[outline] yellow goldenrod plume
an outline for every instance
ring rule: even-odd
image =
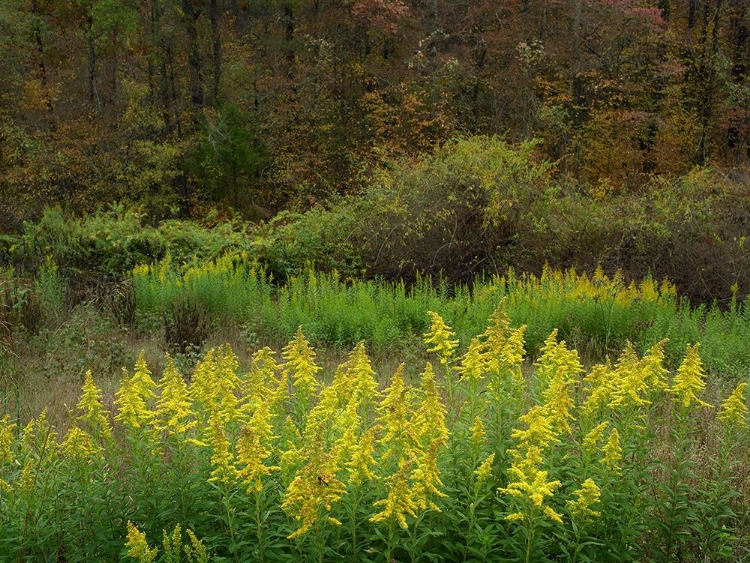
[[[127,526],[128,530],[127,541],[124,547],[128,548],[127,554],[131,557],[137,559],[139,563],[151,563],[156,559],[158,552],[157,548],[150,549],[147,542],[145,533],[141,532],[128,520]]]
[[[13,442],[13,431],[17,425],[10,423],[10,417],[7,415],[0,420],[0,464],[3,463],[10,464],[13,460],[12,446]]]
[[[609,424],[608,420],[599,424],[586,434],[582,442],[582,448],[589,453],[593,453],[598,448],[598,444],[602,441],[605,431]]]
[[[295,337],[282,351],[282,356],[286,361],[282,366],[284,372],[292,375],[295,390],[308,398],[314,396],[320,384],[315,377],[315,374],[322,369],[314,363],[315,357],[315,353],[310,344],[305,338],[300,325],[297,331]]]
[[[555,417],[549,413],[548,408],[539,405],[534,405],[521,419],[527,426],[527,430],[514,429],[511,434],[512,438],[518,440],[521,448],[531,446],[535,446],[543,450],[550,444],[558,441],[558,433],[555,427]]]
[[[237,480],[238,474],[235,464],[235,459],[231,450],[231,446],[226,434],[220,413],[212,413],[209,422],[210,432],[208,442],[211,449],[211,460],[212,469],[209,481],[229,485],[233,484]]]
[[[600,502],[601,492],[599,488],[590,477],[582,483],[581,488],[575,491],[576,500],[570,500],[566,503],[574,520],[580,525],[582,523],[600,516],[600,512],[592,509],[591,507]]]
[[[187,386],[177,370],[171,357],[167,356],[167,365],[160,383],[160,392],[154,415],[156,427],[161,431],[166,431],[167,435],[183,434],[196,425]]]
[[[101,448],[95,444],[90,434],[73,425],[69,429],[61,446],[61,452],[69,458],[77,460],[89,460],[101,452]]]
[[[619,473],[622,460],[623,451],[620,444],[619,433],[617,429],[613,427],[609,438],[602,450],[604,455],[601,460],[602,465],[614,473]]]
[[[477,479],[477,486],[481,486],[490,476],[492,473],[492,466],[496,457],[496,453],[493,452],[487,457],[477,470],[473,471]]]
[[[655,389],[668,389],[667,377],[668,371],[663,365],[665,354],[664,349],[669,340],[665,338],[652,346],[642,360],[641,364],[641,368],[645,373],[645,379],[650,386]]]
[[[445,420],[447,410],[440,398],[435,379],[435,374],[429,361],[421,375],[421,386],[422,402],[416,414],[416,420],[412,423],[417,425],[420,439],[425,439],[429,444],[434,440],[445,441],[449,434]]]
[[[520,509],[506,517],[508,520],[531,519],[533,510],[542,509],[542,513],[558,523],[562,523],[562,517],[549,506],[544,506],[544,499],[553,496],[555,490],[561,486],[561,482],[557,480],[548,481],[548,472],[539,469],[543,461],[540,448],[530,445],[525,451],[525,455],[521,456],[518,450],[511,452],[516,459],[507,473],[516,479],[509,483],[507,487],[498,489],[499,492],[506,494],[515,499]]]
[[[382,463],[393,457],[397,459],[407,459],[412,457],[414,452],[420,448],[420,437],[413,423],[413,413],[411,407],[411,392],[405,385],[403,375],[405,365],[401,364],[391,379],[390,386],[384,392],[384,397],[379,406],[380,415],[377,423],[384,429],[384,434],[379,442],[385,446],[385,450],[381,456],[380,461]]]
[[[649,401],[642,397],[648,390],[647,378],[649,374],[638,357],[631,344],[628,340],[624,349],[615,367],[614,379],[616,383],[613,392],[613,400],[608,404],[610,408],[647,405]]]
[[[367,430],[367,432],[363,433],[359,440],[352,449],[349,460],[346,465],[349,471],[349,485],[358,486],[367,481],[376,480],[376,476],[371,469],[376,463],[373,455],[375,451],[374,446],[378,429],[375,425]]]
[[[478,338],[473,338],[466,353],[461,359],[460,364],[457,370],[461,375],[460,381],[468,380],[469,381],[476,381],[482,379],[487,369],[487,362],[485,353],[482,352],[483,347]]]
[[[148,402],[155,396],[153,390],[155,386],[152,380],[150,385],[141,379],[137,379],[138,370],[136,367],[136,373],[132,378],[127,371],[124,367],[120,388],[116,393],[116,399],[114,403],[118,410],[115,420],[131,428],[137,429],[147,423],[153,415],[148,406]]]
[[[412,492],[415,505],[422,510],[430,508],[440,513],[440,508],[433,502],[432,497],[446,497],[447,495],[441,492],[438,488],[443,486],[439,473],[438,462],[439,450],[443,444],[443,440],[438,438],[434,440],[422,454],[418,458],[416,467],[412,474],[411,479],[413,486]]]
[[[722,404],[720,413],[718,417],[720,420],[730,426],[746,428],[748,425],[748,408],[745,403],[744,397],[744,393],[747,383],[740,383]]]
[[[399,464],[398,470],[393,474],[387,478],[386,483],[388,490],[387,498],[375,502],[373,506],[383,506],[382,510],[370,518],[370,522],[388,522],[394,519],[402,529],[408,529],[407,516],[417,517],[416,511],[418,507],[415,502],[409,483],[409,476],[413,462],[402,460]]]
[[[248,492],[256,491],[260,492],[263,488],[262,478],[279,468],[275,466],[265,466],[264,461],[271,455],[271,451],[266,447],[274,437],[270,422],[271,416],[268,403],[260,400],[256,404],[256,409],[248,424],[242,428],[237,444],[237,461],[239,468],[238,477],[247,487]]]
[[[486,434],[483,422],[481,417],[476,416],[474,421],[470,429],[470,444],[474,450],[479,450],[484,444],[486,440]]]
[[[452,330],[437,313],[430,311],[428,313],[432,320],[430,329],[424,336],[424,340],[426,344],[434,345],[426,351],[431,352],[435,352],[439,355],[441,364],[446,365],[452,357],[454,351],[458,345],[458,340],[453,340],[455,334]]]
[[[93,436],[97,436],[101,439],[107,440],[112,437],[112,430],[108,419],[105,415],[105,409],[101,401],[102,391],[98,389],[94,383],[90,369],[86,373],[82,396],[78,403],[77,409],[83,413],[77,417],[77,420],[85,423]]]
[[[692,346],[688,345],[686,355],[675,376],[673,385],[670,391],[675,394],[685,407],[689,407],[693,401],[704,407],[712,407],[712,405],[701,400],[697,396],[698,393],[702,393],[705,388],[705,375],[700,358],[698,354],[700,342]]]

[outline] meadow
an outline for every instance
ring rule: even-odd
[[[17,327],[4,342],[0,442],[0,561],[496,561],[746,561],[750,555],[750,492],[746,454],[750,441],[747,406],[748,304],[734,301],[727,308],[690,306],[668,281],[627,282],[621,277],[546,269],[541,276],[515,274],[478,280],[470,287],[423,279],[413,285],[357,280],[309,271],[281,284],[240,254],[190,266],[164,261],[135,267],[118,300],[64,308],[65,281],[50,261],[31,283],[5,272],[3,323]]]

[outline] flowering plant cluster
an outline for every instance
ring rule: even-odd
[[[453,329],[435,312],[425,336],[425,352],[431,359],[418,366],[401,365],[391,376],[377,375],[362,341],[332,373],[325,373],[301,328],[279,354],[267,347],[256,351],[246,372],[229,346],[210,350],[187,380],[170,358],[157,380],[141,354],[131,375],[126,369],[110,407],[89,371],[65,435],[59,436],[43,414],[24,425],[0,418],[0,560],[187,562],[226,561],[550,561],[641,560],[677,561],[686,554],[729,561],[748,546],[748,491],[739,478],[748,469],[741,455],[750,442],[744,382],[715,405],[710,402],[698,345],[690,346],[674,375],[664,367],[664,340],[640,355],[628,344],[617,359],[585,369],[578,356],[552,331],[533,364],[524,360],[524,326],[513,328],[501,302],[484,333],[470,341],[463,354]]]

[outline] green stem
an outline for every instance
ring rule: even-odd
[[[259,555],[259,559],[261,563],[265,562],[263,530],[262,527],[260,491],[254,490],[255,502],[256,535],[258,544]]]

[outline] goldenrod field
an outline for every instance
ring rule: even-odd
[[[172,360],[157,379],[141,356],[131,374],[125,370],[111,409],[102,402],[102,393],[90,371],[65,434],[59,437],[44,413],[21,428],[5,417],[0,424],[0,561],[364,561],[570,561],[744,561],[750,558],[750,492],[747,457],[750,440],[744,382],[724,393],[721,384],[707,386],[698,345],[687,345],[680,365],[671,373],[664,367],[665,341],[657,342],[641,358],[628,343],[616,359],[584,369],[577,352],[549,333],[533,366],[524,362],[524,326],[512,327],[502,300],[485,331],[461,349],[450,326],[435,312],[423,340],[432,363],[400,366],[394,373],[375,374],[363,341],[333,373],[324,373],[301,328],[279,355],[269,348],[258,349],[246,374],[229,346],[209,350],[186,381]]]

